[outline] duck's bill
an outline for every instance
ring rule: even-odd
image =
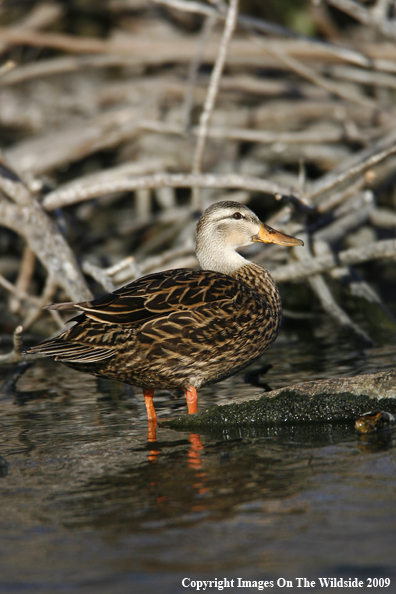
[[[287,246],[300,246],[305,245],[303,241],[299,239],[280,232],[276,230],[265,224],[261,223],[259,233],[251,238],[255,242],[272,243]]]

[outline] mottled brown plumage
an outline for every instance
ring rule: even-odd
[[[249,262],[236,252],[236,248],[258,241],[300,246],[301,241],[279,233],[261,223],[253,212],[243,205],[232,202],[220,202],[206,210],[197,225],[197,256],[204,270],[178,269],[148,275],[92,302],[61,304],[53,307],[59,309],[75,308],[83,312],[74,319],[75,325],[56,338],[46,341],[27,351],[52,356],[78,370],[140,386],[144,389],[146,395],[156,388],[195,390],[201,386],[219,381],[241,370],[263,354],[275,339],[279,331],[282,313],[279,291],[271,276],[262,266]]]

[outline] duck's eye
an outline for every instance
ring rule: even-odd
[[[236,212],[233,214],[233,218],[238,220],[243,218],[242,214],[240,212]]]

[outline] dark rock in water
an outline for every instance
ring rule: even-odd
[[[358,418],[355,423],[355,428],[358,432],[362,434],[366,434],[391,429],[396,423],[396,416],[386,411],[381,411],[377,410],[366,413]]]
[[[360,375],[350,378],[339,378],[306,382],[291,387],[279,389],[250,400],[237,400],[210,408],[203,412],[165,421],[161,423],[175,429],[197,430],[207,427],[221,426],[228,427],[238,425],[273,425],[282,423],[348,421],[354,421],[359,417],[372,410],[380,400],[380,408],[396,414],[396,372],[388,371],[375,374]]]

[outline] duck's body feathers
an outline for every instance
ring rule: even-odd
[[[280,323],[280,299],[276,287],[266,295],[255,288],[255,280],[259,284],[270,275],[261,266],[250,264],[239,271],[240,279],[209,270],[176,269],[146,276],[94,301],[67,305],[84,312],[72,320],[75,325],[55,339],[46,341],[30,350],[53,356],[58,360],[80,370],[148,388],[161,387],[169,389],[195,387],[217,381],[246,366],[263,353],[273,341],[278,332]]]

